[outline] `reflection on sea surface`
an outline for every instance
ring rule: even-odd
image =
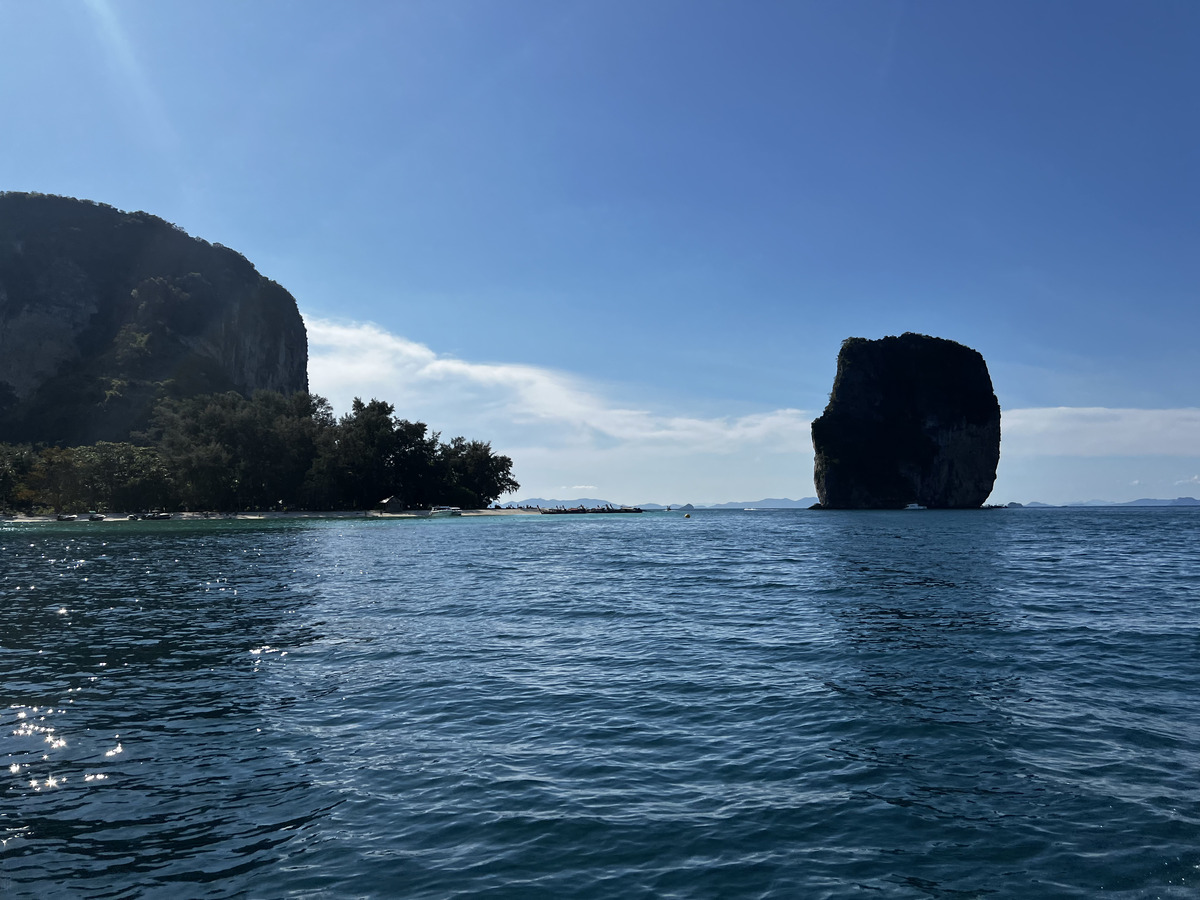
[[[844,896],[848,888],[891,896],[1190,895],[1200,848],[1200,675],[1195,668],[1197,579],[1192,562],[1200,515],[1096,512],[698,513],[670,515],[373,521],[115,523],[110,526],[0,526],[0,727],[0,892],[6,898],[46,894],[133,896]]]
[[[0,711],[0,744],[10,775],[5,787],[5,875],[19,879],[54,854],[78,891],[93,890],[142,872],[169,878],[172,871],[208,870],[215,877],[246,864],[239,853],[280,843],[315,815],[308,799],[293,809],[288,797],[308,792],[303,775],[261,729],[264,707],[278,704],[278,697],[263,697],[258,671],[264,662],[250,650],[276,644],[294,646],[316,638],[312,628],[297,623],[303,592],[290,589],[278,564],[278,554],[301,553],[293,535],[274,535],[268,552],[245,527],[151,528],[123,524],[72,530],[13,527],[0,533],[0,588],[7,599],[0,614],[6,708]]]

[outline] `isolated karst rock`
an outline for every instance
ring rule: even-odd
[[[0,192],[0,441],[41,441],[70,444],[128,440],[130,433],[146,428],[153,404],[161,397],[233,391],[248,395],[258,388],[288,393],[307,389],[307,335],[294,298],[235,251],[191,237],[172,224],[143,212],[128,213],[89,201],[48,195]]]
[[[982,354],[954,341],[912,333],[878,339],[848,338],[841,346],[833,388],[825,412],[811,424],[815,456],[814,482],[822,509],[885,509],[917,504],[931,508],[978,508],[986,501],[994,484],[1000,449],[1000,409]]]

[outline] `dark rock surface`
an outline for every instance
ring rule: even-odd
[[[170,223],[143,212],[126,213],[105,205],[65,197],[11,192],[0,194],[0,441],[40,441],[75,444],[124,439],[144,427],[156,399],[232,390],[246,395],[261,388],[288,393],[307,389],[307,337],[294,298],[235,251],[191,237]]]
[[[952,341],[911,333],[879,339],[848,338],[841,347],[831,398],[823,414],[812,423],[816,488],[822,509],[898,509],[914,503],[931,508],[977,508],[986,501],[994,485],[1000,445],[1000,409],[984,359],[977,351]]]

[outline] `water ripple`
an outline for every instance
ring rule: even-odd
[[[1200,515],[1174,510],[1023,511],[988,513],[757,513],[388,521],[112,523],[111,527],[0,525],[0,667],[5,691],[0,709],[0,892],[6,897],[308,896],[421,897],[840,897],[863,891],[898,897],[1194,896],[1200,871],[1200,697],[1197,547]]]

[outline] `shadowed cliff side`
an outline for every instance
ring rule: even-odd
[[[184,397],[232,390],[247,395],[260,388],[288,394],[307,390],[307,338],[294,298],[235,251],[197,239],[159,218],[143,212],[126,213],[105,205],[66,197],[10,192],[0,194],[0,440],[53,442],[74,445],[123,440],[146,427],[153,404],[162,397]]]
[[[846,509],[901,508],[914,503],[931,508],[977,508],[985,502],[994,485],[1000,445],[1000,409],[984,359],[977,351],[952,341],[911,333],[879,339],[849,338],[841,346],[831,398],[823,414],[811,424],[815,456],[815,485],[821,507]]]

